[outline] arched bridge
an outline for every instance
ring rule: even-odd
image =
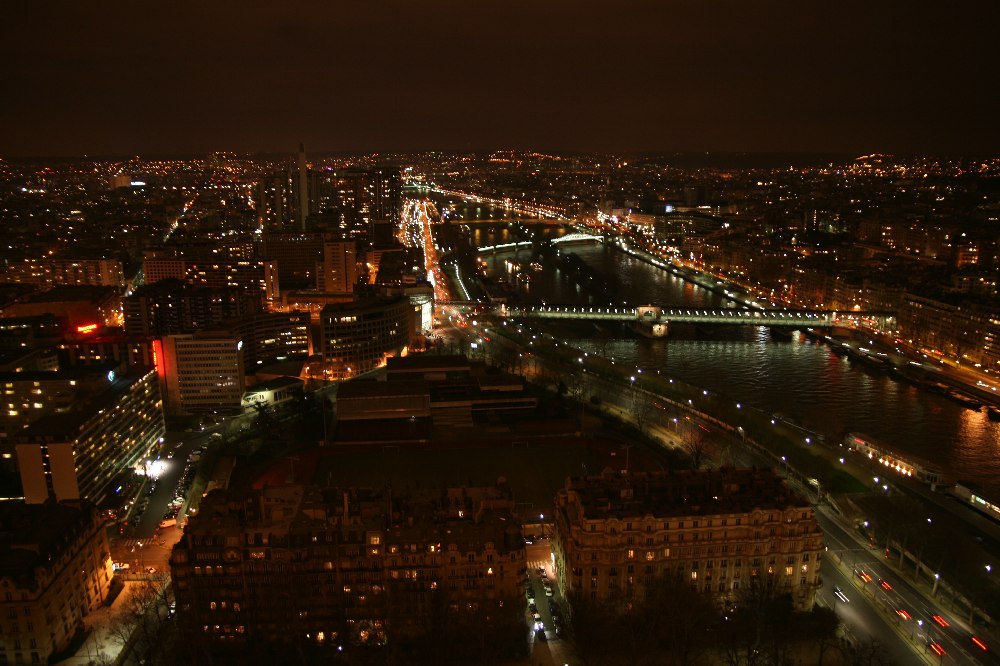
[[[593,242],[604,243],[604,236],[581,233],[572,233],[551,239],[551,244],[555,244],[575,242]],[[532,246],[532,241],[521,241],[517,242],[478,247],[478,252],[483,252],[500,251],[521,248],[527,248]]]

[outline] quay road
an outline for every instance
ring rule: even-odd
[[[823,562],[822,575],[826,584],[822,597],[829,602],[831,595],[838,615],[853,632],[865,629],[891,651],[900,663],[910,663],[914,651],[928,664],[1000,664],[1000,657],[991,649],[983,649],[976,642],[986,645],[986,639],[976,634],[965,622],[911,584],[888,564],[880,550],[876,550],[860,539],[826,507],[819,507],[816,514],[824,533],[828,551]],[[834,595],[831,584],[840,588],[850,601],[846,603]],[[899,642],[905,643],[911,659],[900,659]],[[877,621],[872,617],[871,608],[877,611]],[[858,610],[861,605],[867,606],[869,610]],[[885,631],[890,628],[895,639]],[[849,584],[845,584],[844,576],[849,577]]]
[[[844,626],[845,636],[860,649],[876,644],[898,663],[955,664],[1000,664],[992,649],[982,649],[975,641],[987,646],[992,640],[976,633],[950,608],[906,580],[885,561],[880,550],[875,550],[827,507],[818,506],[817,517],[826,537],[827,552],[822,573],[825,585],[818,595],[818,602],[835,609]],[[675,419],[671,428],[669,415],[682,412],[683,407],[634,388],[630,391],[628,378],[624,376],[618,381],[581,372],[565,381],[577,382],[576,391],[580,396],[602,395],[601,407],[627,419],[638,420],[636,415],[644,410],[638,406],[640,401],[654,410],[649,422],[664,418],[657,410],[668,409],[668,424],[647,423],[644,430],[653,430],[666,445],[684,447],[686,438],[697,428],[710,432],[718,451],[725,452],[732,464],[769,466],[773,463],[743,444],[739,437],[719,430],[694,414]],[[564,364],[535,354],[531,348],[522,348],[502,336],[492,334],[499,327],[483,328],[474,323],[471,328],[454,330],[456,335],[481,340],[491,337],[492,342],[516,349],[527,356],[527,374],[539,377],[544,366],[559,370],[566,376]],[[790,477],[789,482],[797,486],[799,481]],[[815,496],[805,487],[802,494]]]

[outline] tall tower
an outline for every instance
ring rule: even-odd
[[[298,180],[299,196],[299,219],[302,232],[306,230],[306,222],[309,212],[308,177],[308,170],[306,164],[306,158],[304,150],[304,145],[300,143],[298,158],[298,172],[299,176]]]

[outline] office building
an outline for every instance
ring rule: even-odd
[[[320,347],[319,352],[322,356],[322,366],[315,374],[327,379],[344,379],[366,372],[382,365],[387,358],[405,353],[412,339],[415,335],[413,306],[408,297],[375,297],[352,302],[326,305],[320,314]]]
[[[179,256],[176,252],[160,251],[146,252],[143,263],[146,284],[151,285],[164,280],[179,280],[187,285],[219,289],[236,289],[252,297],[263,307],[278,300],[280,284],[276,268],[271,261],[248,258],[231,258],[195,256]]]
[[[323,257],[322,270],[317,272],[317,289],[322,292],[339,293],[352,293],[359,281],[359,271],[355,240],[344,240],[336,241],[330,240],[323,243]]]
[[[22,317],[8,317],[0,318],[0,352],[17,351],[50,347],[58,343],[67,332],[67,324],[65,319],[52,314],[38,314]]]
[[[297,162],[298,188],[298,218],[301,231],[306,231],[306,221],[310,212],[308,169],[305,156],[304,145],[300,143]]]
[[[305,360],[312,352],[310,333],[310,312],[292,310],[285,312],[260,313],[243,317],[231,322],[226,329],[238,340],[242,341],[242,350],[245,373],[250,376],[261,366],[293,360]]]
[[[210,413],[240,413],[245,386],[245,378],[242,340],[229,331],[208,331],[185,335],[167,335],[160,341],[154,341],[154,352],[157,359],[157,371],[162,379],[164,390],[164,406],[167,416],[177,416]]]
[[[262,254],[263,258],[271,261],[276,266],[280,284],[286,289],[294,285],[316,285],[317,266],[323,262],[323,247],[325,234],[317,232],[299,232],[265,231],[263,235]]]
[[[144,367],[155,367],[152,350],[152,340],[144,337],[127,335],[123,329],[118,327],[99,327],[68,335],[58,343],[58,352],[60,367],[68,368],[90,366],[102,366],[111,364],[125,368]]]
[[[129,336],[151,338],[171,334],[188,333],[214,327],[223,322],[261,311],[263,306],[259,296],[237,287],[206,287],[190,286],[177,279],[167,279],[141,286],[123,300],[125,334]]]

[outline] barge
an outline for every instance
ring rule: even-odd
[[[942,482],[943,476],[941,471],[929,463],[913,456],[899,454],[865,434],[853,432],[845,435],[844,444],[848,449],[859,453],[902,476],[913,478],[933,486]]]

